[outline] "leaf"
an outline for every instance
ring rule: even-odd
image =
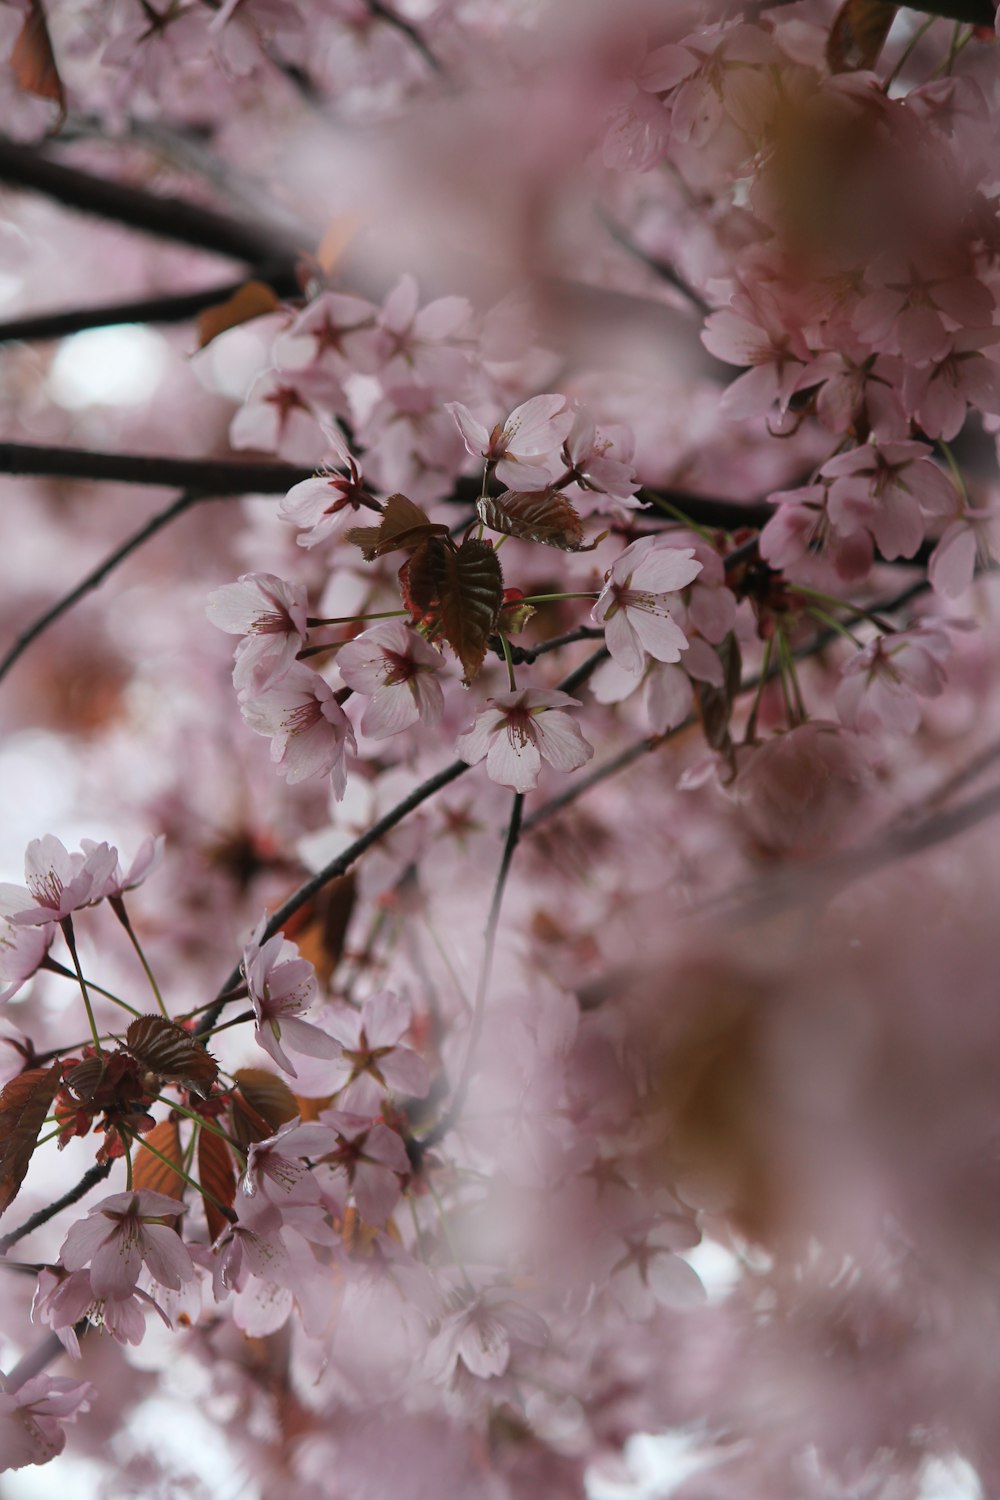
[[[151,1071],[166,1081],[179,1084],[204,1097],[208,1094],[218,1074],[217,1064],[201,1043],[180,1025],[162,1016],[151,1014],[136,1018],[127,1029],[125,1043],[127,1050]]]
[[[60,1083],[61,1066],[56,1062],[49,1067],[32,1069],[10,1080],[0,1093],[0,1214],[6,1209],[16,1196],[24,1179],[42,1126],[50,1110]]]
[[[505,491],[500,497],[482,497],[476,504],[481,521],[491,530],[518,538],[556,547],[568,551],[592,550],[594,544],[584,546],[582,522],[572,503],[557,490],[547,489],[524,492]]]
[[[343,954],[346,935],[356,899],[355,876],[351,873],[332,880],[289,920],[282,930],[285,937],[298,945],[301,955],[312,963],[323,985],[329,982]]]
[[[149,1189],[179,1200],[183,1197],[186,1184],[184,1177],[161,1160],[161,1155],[179,1169],[182,1163],[183,1155],[178,1124],[175,1120],[169,1119],[157,1124],[146,1134],[136,1153],[133,1164],[132,1184],[134,1189]],[[157,1155],[145,1144],[155,1148]]]
[[[835,18],[827,43],[827,60],[832,72],[870,69],[874,67],[899,8],[888,0],[845,0]]]
[[[371,561],[393,550],[418,548],[429,536],[448,536],[448,528],[442,524],[432,523],[422,508],[400,493],[388,497],[378,525],[373,527],[354,527],[346,533],[346,541],[360,547],[366,561]]]
[[[56,103],[59,110],[59,125],[66,116],[66,101],[64,88],[57,66],[43,6],[40,0],[31,0],[23,26],[14,45],[10,61],[15,80],[23,91]]]
[[[219,1136],[203,1127],[199,1130],[198,1145],[198,1170],[200,1186],[215,1199],[226,1207],[231,1208],[235,1200],[236,1188],[236,1172],[233,1157],[229,1147]],[[209,1198],[205,1198],[204,1203],[209,1232],[213,1243],[227,1226],[229,1221]]]
[[[250,280],[223,301],[205,309],[199,315],[197,321],[198,348],[203,349],[223,332],[271,312],[280,306],[279,298],[270,286],[259,280]]]
[[[240,1145],[244,1147],[255,1141],[264,1139],[273,1134],[284,1124],[298,1116],[298,1106],[292,1091],[282,1079],[265,1069],[243,1068],[234,1073],[238,1088],[232,1099],[232,1115],[233,1135]]]
[[[488,542],[468,538],[457,550],[451,542],[432,537],[419,548],[400,573],[405,602],[416,622],[422,624],[432,636],[443,635],[464,668],[464,681],[468,684],[478,675],[485,657],[489,636],[494,633],[503,603],[503,580],[501,567],[495,551]]]
[[[742,660],[739,644],[735,635],[731,631],[718,648],[724,671],[724,682],[720,688],[704,682],[696,683],[696,702],[707,742],[714,750],[727,750],[731,748],[729,728],[735,698],[739,690],[742,672]]]

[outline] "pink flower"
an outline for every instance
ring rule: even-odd
[[[271,758],[291,785],[329,772],[335,797],[341,800],[346,789],[345,755],[347,750],[356,751],[356,743],[352,727],[329,686],[318,673],[297,662],[281,680],[259,695],[243,697],[240,707],[244,718],[255,732],[272,737]]]
[[[445,391],[458,386],[468,370],[468,352],[457,344],[472,314],[471,304],[463,297],[449,296],[438,299],[419,309],[419,287],[414,277],[406,272],[389,293],[377,317],[377,327],[371,334],[359,336],[352,345],[352,357],[357,368],[379,376],[385,389],[413,382]]]
[[[118,867],[118,851],[106,843],[88,845],[87,852],[70,854],[59,840],[50,834],[30,842],[25,853],[25,876],[27,889],[11,884],[0,884],[0,899],[8,906],[9,920],[16,925],[39,925],[62,920],[76,910],[104,899],[110,893]]]
[[[264,1200],[282,1209],[289,1205],[311,1205],[320,1202],[320,1192],[307,1158],[315,1158],[331,1150],[335,1144],[334,1134],[327,1126],[314,1122],[302,1123],[297,1117],[284,1125],[272,1136],[249,1146],[245,1173],[240,1185],[243,1193],[252,1198],[259,1192]]]
[[[12,921],[13,914],[23,912],[26,893],[22,887],[0,883],[0,1003],[13,997],[21,987],[38,969],[53,940],[54,926],[49,923],[29,926]]]
[[[591,614],[594,621],[605,625],[606,644],[613,658],[636,676],[642,673],[647,653],[659,661],[676,663],[687,646],[687,638],[671,618],[667,606],[669,596],[689,584],[702,570],[702,564],[694,559],[693,549],[677,549],[648,536],[630,544],[616,560],[606,575],[606,584]]]
[[[288,329],[279,335],[274,344],[274,357],[281,370],[300,371],[332,365],[345,374],[349,373],[355,347],[359,341],[360,330],[374,326],[376,307],[365,299],[341,293],[323,292],[307,305]]]
[[[959,598],[972,582],[977,560],[985,567],[993,560],[1000,558],[1000,517],[994,510],[966,508],[963,514],[945,529],[929,561],[928,576],[934,591],[951,599]]]
[[[518,406],[502,424],[498,424],[490,431],[462,404],[453,402],[444,404],[457,423],[469,452],[495,465],[495,478],[512,490],[521,491],[544,488],[554,477],[546,458],[557,453],[573,426],[574,414],[566,408],[565,397],[552,394],[536,396]]]
[[[950,654],[951,644],[943,629],[921,624],[911,629],[876,638],[846,664],[835,698],[837,711],[844,724],[862,733],[872,733],[882,728],[911,734],[917,727],[921,716],[915,697],[935,697],[941,693],[946,683],[946,675],[942,664]]]
[[[331,1058],[339,1055],[339,1045],[320,1028],[300,1018],[316,997],[316,980],[313,965],[299,956],[298,947],[278,933],[261,945],[260,941],[266,922],[266,916],[260,922],[244,952],[242,966],[256,1018],[255,1036],[258,1043],[280,1067],[296,1078],[297,1072],[281,1043],[310,1057]]]
[[[428,1350],[427,1369],[432,1378],[447,1382],[456,1374],[460,1362],[471,1375],[484,1380],[504,1375],[519,1344],[534,1349],[544,1348],[549,1338],[549,1328],[539,1315],[497,1289],[490,1289],[465,1301],[443,1320],[439,1331]]]
[[[307,592],[304,585],[288,583],[274,574],[243,574],[237,583],[224,586],[210,594],[206,611],[211,622],[224,631],[247,637],[238,647],[234,681],[238,691],[259,694],[283,678],[294,664],[298,653],[304,646],[307,634]]]
[[[383,738],[399,732],[421,721],[430,728],[438,723],[443,713],[443,694],[438,676],[442,667],[442,656],[414,630],[401,621],[389,621],[366,631],[339,649],[337,661],[344,682],[354,690],[371,696],[360,723],[361,731],[371,738]]]
[[[275,371],[268,371],[258,377],[240,410],[235,415],[230,427],[229,439],[233,448],[250,448],[277,453],[290,463],[312,464],[321,460],[327,440],[321,420],[306,398],[304,391]]]
[[[612,1269],[610,1283],[612,1294],[629,1317],[641,1322],[651,1318],[659,1306],[684,1308],[697,1305],[705,1301],[705,1289],[696,1271],[675,1252],[696,1246],[702,1237],[691,1215],[680,1212],[663,1216],[649,1232],[623,1235],[624,1252]]]
[[[294,485],[279,505],[279,516],[303,530],[296,540],[299,546],[310,549],[326,539],[334,539],[355,524],[363,511],[377,509],[375,501],[364,484],[361,470],[345,447],[339,457],[347,472],[343,474],[325,472]]]
[[[634,438],[631,430],[623,425],[599,429],[586,412],[579,410],[573,416],[573,424],[563,446],[562,455],[572,472],[572,483],[585,490],[604,495],[622,505],[633,505],[632,498],[639,487],[633,468]]]
[[[344,1007],[332,1013],[328,1022],[331,1033],[337,1040],[337,1060],[330,1072],[332,1091],[340,1091],[339,1106],[355,1112],[369,1110],[373,1113],[381,1108],[386,1089],[408,1097],[423,1097],[429,1090],[429,1075],[423,1059],[401,1041],[411,1025],[411,1009],[408,1003],[388,990],[369,995],[360,1011]]]
[[[157,1312],[167,1327],[171,1326],[168,1318],[149,1294],[137,1288],[129,1297],[100,1299],[95,1298],[89,1274],[83,1270],[62,1274],[42,1269],[32,1305],[32,1320],[50,1326],[72,1357],[80,1358],[80,1347],[75,1325],[85,1318],[94,1326],[102,1328],[118,1342],[137,1346],[142,1342],[146,1327],[145,1308],[150,1307]]]
[[[71,1226],[60,1252],[60,1262],[70,1271],[80,1270],[90,1264],[90,1282],[94,1296],[99,1299],[124,1300],[132,1295],[144,1263],[153,1279],[175,1290],[196,1275],[190,1255],[176,1231],[167,1225],[185,1210],[185,1205],[161,1193],[144,1189],[112,1195],[93,1207],[86,1218]]]
[[[851,837],[864,814],[871,775],[856,737],[833,724],[815,720],[772,738],[741,755],[739,774],[733,789],[745,821],[756,842],[771,853],[814,854],[839,846]]]
[[[320,1120],[336,1134],[335,1146],[323,1157],[323,1163],[333,1174],[335,1196],[352,1194],[360,1216],[370,1225],[383,1225],[400,1197],[401,1179],[410,1173],[410,1164],[403,1141],[397,1132],[367,1116],[329,1109],[322,1112]]]
[[[570,772],[592,758],[594,748],[586,741],[574,720],[561,709],[579,705],[579,700],[557,690],[524,689],[499,694],[489,699],[470,730],[459,737],[456,746],[458,755],[470,765],[486,759],[488,774],[492,780],[522,793],[536,788],[542,758],[559,771]]]
[[[871,532],[884,558],[912,557],[922,542],[925,529],[924,512],[947,513],[953,510],[956,497],[953,481],[930,460],[930,447],[917,441],[876,444],[867,443],[837,455],[822,466],[821,476],[834,480],[829,489],[828,512],[839,532],[846,533],[863,526]]]
[[[964,424],[969,403],[985,414],[1000,415],[1000,363],[981,352],[998,342],[1000,329],[961,329],[953,336],[951,349],[941,360],[921,366],[906,366],[902,387],[904,404],[928,437],[952,440]]]
[[[87,1410],[95,1392],[91,1383],[39,1374],[15,1390],[5,1390],[0,1376],[0,1471],[18,1469],[30,1464],[44,1464],[61,1453],[65,1445],[65,1433],[61,1424]]]
[[[126,892],[136,889],[155,871],[162,861],[165,843],[165,835],[148,836],[140,846],[127,870],[123,869],[120,859],[113,875],[109,880],[106,895],[109,899],[120,898]],[[81,848],[86,855],[100,847],[90,840],[81,839]]]

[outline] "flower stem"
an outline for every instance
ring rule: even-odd
[[[541,594],[525,597],[517,601],[518,604],[536,604],[540,603],[582,599],[595,600],[599,597],[599,592],[574,592]]]
[[[507,667],[510,692],[516,691],[516,684],[514,664],[508,639],[504,631],[498,630],[498,633]]]
[[[117,1006],[127,1011],[134,1016],[140,1016],[142,1012],[103,987],[92,981],[88,981],[90,990],[100,994]],[[40,966],[40,968],[77,981],[77,976],[73,970],[67,968],[47,955]]]
[[[128,916],[122,896],[111,897],[110,905],[127,934],[150,984],[159,1009],[164,1018],[170,1019],[157,982]]]
[[[103,1056],[103,1050],[86,982],[82,973],[76,946],[72,918],[68,915],[60,920],[60,925],[73,961],[74,968],[81,990],[97,1056]]]
[[[307,618],[307,627],[336,626],[404,616],[409,612],[405,610],[388,611],[342,617],[320,618]]]
[[[715,538],[710,530],[691,519],[688,515],[665,496],[644,488],[639,491],[639,498],[657,509],[670,516],[714,546]]]
[[[768,674],[773,652],[773,639],[769,638],[765,644],[760,673],[744,736],[744,744],[754,744],[756,736],[756,725],[764,690],[768,680]]]

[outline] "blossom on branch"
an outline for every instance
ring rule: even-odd
[[[364,632],[341,648],[337,660],[341,675],[348,686],[371,697],[360,722],[361,731],[370,738],[386,738],[422,721],[427,728],[436,725],[443,714],[443,695],[439,677],[443,664],[441,655],[414,630],[401,621],[388,621]]]
[[[171,1223],[185,1211],[185,1204],[149,1188],[109,1195],[89,1211],[88,1216],[71,1227],[60,1250],[60,1262],[69,1272],[90,1267],[90,1283],[95,1299],[123,1300],[132,1296],[144,1263],[152,1279],[175,1291],[196,1275],[190,1255]]]
[[[677,662],[688,644],[687,638],[671,617],[668,606],[670,597],[695,579],[702,570],[692,548],[678,549],[654,537],[644,537],[630,544],[615,561],[606,576],[605,586],[593,609],[592,617],[596,623],[604,625],[607,648],[614,659],[637,677],[642,672],[647,654],[662,662]]]
[[[243,716],[254,732],[271,737],[271,759],[291,785],[313,777],[329,774],[335,797],[341,799],[346,789],[345,755],[348,749],[356,753],[357,747],[353,729],[333,691],[320,674],[296,662],[281,680],[261,693],[242,697],[240,705]]]
[[[563,709],[580,706],[578,700],[559,690],[523,689],[498,694],[489,699],[470,729],[458,738],[456,748],[459,756],[469,764],[476,764],[485,758],[487,771],[491,779],[520,793],[535,789],[543,758],[557,771],[570,772],[590,759],[594,752],[575,722]]]

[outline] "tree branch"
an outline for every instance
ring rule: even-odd
[[[109,1176],[113,1164],[110,1159],[90,1168],[73,1188],[52,1203],[39,1210],[17,1228],[0,1237],[0,1254],[5,1254],[10,1247],[53,1218],[65,1208],[70,1207],[84,1197],[90,1190]]]
[[[312,239],[304,229],[300,246],[287,235],[251,222],[236,219],[176,196],[156,194],[65,165],[35,147],[0,139],[0,180],[11,186],[43,194],[73,209],[101,217],[154,236],[250,263],[271,262],[293,265],[298,249],[309,247]]]
[[[456,760],[425,781],[361,835],[346,849],[297,889],[269,919],[261,941],[265,941],[279,931],[323,887],[349,870],[356,860],[408,815],[444,787],[472,768],[466,761]],[[238,964],[224,982],[212,1007],[206,1011],[196,1029],[196,1035],[202,1035],[213,1028],[225,1004],[243,976]],[[600,663],[607,658],[607,650],[602,646],[557,684],[558,690],[570,693],[583,684]]]
[[[299,290],[297,281],[290,267],[261,265],[249,269],[247,276],[216,286],[192,292],[154,296],[100,306],[29,315],[0,324],[0,342],[54,340],[91,328],[134,323],[169,324],[184,322],[196,316],[205,309],[227,300],[240,290],[250,277],[268,283],[279,296],[294,296]]]
[[[416,26],[404,18],[380,0],[367,0],[367,8],[372,15],[398,31],[407,38],[432,70],[441,77],[446,77],[446,69],[430,48]]]
[[[212,497],[185,493],[165,509],[155,515],[110,554],[77,585],[40,616],[18,636],[6,654],[0,661],[0,682],[28,646],[87,593],[98,587],[121,562],[172,521],[195,504]]]
[[[284,494],[293,485],[314,475],[317,470],[278,462],[219,459],[191,459],[162,456],[102,453],[83,449],[41,446],[12,442],[0,442],[0,472],[35,477],[53,477],[191,490],[221,496],[249,493]]]

